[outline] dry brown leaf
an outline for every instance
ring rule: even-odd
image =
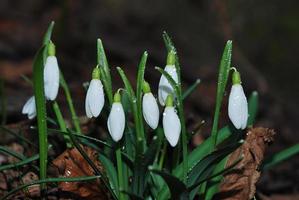
[[[264,157],[265,150],[269,143],[273,141],[273,137],[275,133],[272,129],[264,128],[259,128],[252,128],[248,130],[245,140],[244,144],[231,154],[228,160],[227,165],[228,166],[232,165],[234,162],[242,156],[243,158],[230,173],[226,174],[220,187],[220,193],[218,194],[216,199],[236,200],[240,200],[253,199],[256,189],[255,185],[258,180],[260,176],[260,172],[258,169]]]
[[[76,148],[68,149],[53,161],[53,165],[58,169],[60,176],[69,178],[73,177],[90,176],[94,176],[94,171]],[[72,192],[80,196],[88,199],[107,200],[109,199],[108,193],[105,189],[103,184],[98,180],[97,181],[81,182],[61,182],[58,186],[61,190],[65,191]],[[85,151],[88,156],[95,164],[100,171],[104,172],[104,168],[99,161],[97,152],[92,149],[88,147],[82,147]]]

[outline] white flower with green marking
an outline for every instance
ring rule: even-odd
[[[247,99],[245,95],[241,84],[241,80],[239,72],[235,71],[234,70],[232,77],[232,81],[233,83],[229,97],[228,109],[228,113],[229,117],[236,129],[245,129],[247,125],[248,115],[248,106]]]
[[[164,75],[162,75],[160,79],[158,90],[158,94],[159,102],[163,107],[165,104],[166,99],[169,94],[173,95],[175,97],[174,89]],[[175,52],[171,51],[168,53],[167,60],[167,64],[164,70],[165,71],[169,74],[176,83],[178,83],[178,75],[175,66]]]
[[[46,59],[44,70],[44,82],[45,96],[47,100],[55,100],[57,96],[59,88],[59,69],[57,59],[55,55],[55,45],[50,41],[48,49],[48,56]]]
[[[36,115],[36,112],[35,97],[33,96],[29,98],[23,107],[22,112],[22,114],[26,114],[27,115],[29,119],[33,119]]]
[[[166,106],[163,115],[163,126],[165,137],[172,147],[175,147],[177,144],[178,143],[181,131],[181,125],[180,120],[174,107],[173,106],[173,97],[170,95],[169,94],[166,100]]]
[[[100,79],[100,71],[98,67],[96,67],[93,71],[92,75],[92,79],[89,85],[89,87],[87,91],[85,102],[85,106],[86,114],[88,118],[97,117],[99,116],[101,112],[105,102],[103,87],[102,83]]]
[[[152,129],[156,129],[158,125],[159,121],[159,108],[157,102],[155,98],[151,92],[149,84],[145,81],[143,85],[143,91],[144,93],[142,101],[142,106],[143,116],[146,122]]]
[[[112,138],[115,142],[118,142],[122,138],[125,128],[125,115],[122,104],[121,103],[121,97],[119,93],[119,91],[117,91],[114,96],[114,100],[108,119],[107,124],[108,130]]]

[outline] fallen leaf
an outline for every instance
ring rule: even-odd
[[[229,166],[242,156],[243,158],[236,166],[232,171],[225,175],[223,180],[220,186],[220,191],[216,199],[237,200],[241,200],[252,199],[256,191],[256,187],[255,185],[259,178],[260,174],[259,167],[264,157],[265,150],[269,143],[273,141],[273,137],[275,133],[272,129],[264,128],[258,127],[260,128],[253,128],[249,129],[246,135],[245,141],[243,145],[230,155],[228,161],[226,165]]]
[[[70,177],[94,176],[94,171],[76,148],[71,148],[73,149],[68,149],[53,161],[53,164],[57,169],[61,177],[72,178]],[[81,182],[62,182],[57,185],[63,191],[73,192],[73,193],[77,194],[81,197],[88,199],[95,200],[109,200],[109,192],[107,192],[104,186],[98,179],[97,181]],[[88,156],[95,164],[100,171],[104,173],[104,169],[102,165],[98,159],[98,153],[94,150],[88,147],[82,147]]]

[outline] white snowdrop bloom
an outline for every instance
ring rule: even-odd
[[[145,81],[143,85],[144,95],[142,101],[143,116],[146,122],[152,129],[156,129],[158,125],[159,121],[159,110],[157,102],[155,98],[152,93],[151,93],[149,84],[146,82]]]
[[[168,81],[164,75],[162,75],[160,79],[158,90],[158,96],[160,104],[163,106],[165,105],[165,101],[168,95],[170,94],[174,96],[175,96],[174,91],[174,89]],[[167,64],[164,70],[171,76],[176,83],[178,83],[178,75],[175,66],[175,54],[172,50],[168,55],[167,60]]]
[[[119,92],[117,92],[114,97],[114,101],[108,118],[107,124],[108,130],[112,138],[115,142],[118,142],[122,138],[125,128],[125,115],[122,104],[121,103],[121,98]]]
[[[101,112],[104,105],[105,100],[104,95],[103,86],[101,80],[99,79],[100,75],[98,67],[93,70],[93,78],[90,83],[89,87],[87,91],[85,102],[85,107],[87,118],[98,117]]]
[[[175,147],[177,144],[178,143],[181,131],[181,124],[179,118],[175,109],[173,106],[173,100],[171,95],[169,95],[166,100],[166,106],[163,115],[163,127],[165,136],[168,141],[172,147]]]
[[[59,69],[57,59],[55,55],[55,47],[53,43],[51,41],[49,44],[48,52],[49,56],[47,57],[44,69],[44,82],[45,96],[47,100],[55,100],[57,96],[59,87]]]
[[[27,114],[27,115],[29,119],[33,119],[36,115],[36,112],[35,97],[33,96],[29,98],[23,107],[22,112],[22,114]]]
[[[236,129],[245,129],[247,125],[248,115],[248,110],[247,99],[244,93],[241,83],[240,74],[236,70],[233,74],[233,83],[229,97],[228,108],[228,113],[229,117]]]

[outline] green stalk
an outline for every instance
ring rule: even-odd
[[[43,46],[38,52],[36,56],[35,57],[33,67],[33,78],[34,92],[36,104],[37,120],[38,132],[39,136],[39,140],[40,170],[40,179],[46,179],[47,175],[47,160],[48,150],[47,129],[47,123],[46,118],[47,120],[46,107],[46,101],[44,93],[44,82],[43,71],[44,67],[43,60],[43,54],[45,50],[45,46]],[[46,184],[42,182],[41,186],[41,190],[47,189],[46,188]]]
[[[60,84],[64,91],[69,109],[71,113],[72,120],[76,131],[77,133],[81,133],[80,122],[75,110],[74,107],[72,99],[69,88],[66,82],[62,73],[61,71],[60,74]]]
[[[125,189],[124,186],[124,181],[123,172],[122,163],[121,152],[121,148],[119,144],[116,151],[117,168],[118,176],[119,192],[119,199],[121,200],[125,200],[125,194],[121,191]]]
[[[55,100],[52,105],[53,105],[53,109],[55,113],[60,129],[63,132],[67,132],[67,128],[63,117],[58,104]],[[67,148],[71,148],[72,146],[71,141],[69,136],[65,134],[63,134],[63,136],[65,140],[67,147]]]
[[[167,143],[165,139],[164,142],[163,147],[161,155],[159,162],[159,166],[158,164],[160,170],[162,170],[163,166],[166,153],[167,147]]]

